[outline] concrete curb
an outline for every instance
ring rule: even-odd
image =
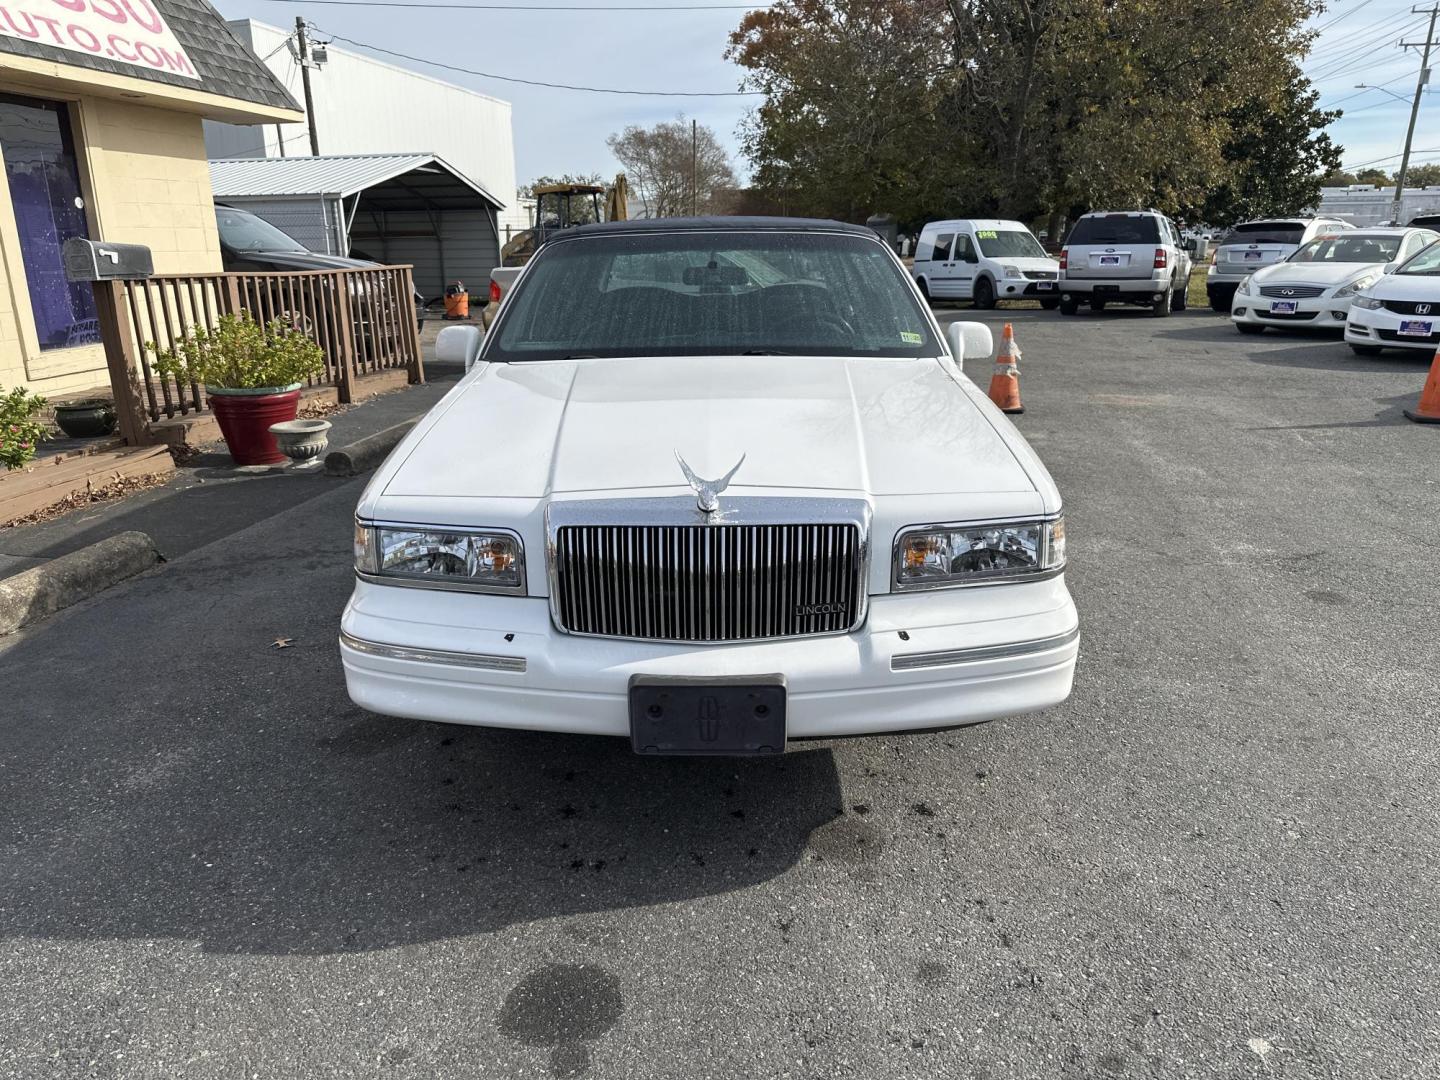
[[[7,634],[96,594],[117,583],[150,568],[164,560],[151,538],[143,532],[129,530],[0,581],[0,635]]]
[[[420,419],[416,417],[331,451],[326,455],[324,469],[327,476],[349,477],[376,468],[409,432]]]

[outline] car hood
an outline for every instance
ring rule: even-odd
[[[1331,264],[1282,262],[1256,270],[1253,275],[1254,283],[1268,285],[1292,284],[1331,287],[1343,284],[1365,274],[1382,271],[1385,263],[1349,263]]]
[[[1046,257],[1014,257],[990,256],[991,261],[1008,266],[1014,266],[1023,271],[1032,270],[1058,272],[1059,265],[1057,260]]]
[[[540,497],[568,493],[653,489],[688,490],[676,453],[702,478],[721,478],[744,457],[729,490],[789,488],[891,495],[951,493],[1036,492],[1036,483],[997,426],[1004,423],[968,380],[955,378],[938,360],[807,357],[714,356],[586,360],[485,365],[471,374],[422,428],[384,486],[383,497]]]
[[[371,261],[305,251],[247,251],[236,253],[241,257],[266,262],[285,269],[302,270],[365,269],[380,265]]]
[[[1426,301],[1440,303],[1440,275],[1406,274],[1390,274],[1363,290],[1365,295],[1384,299]]]

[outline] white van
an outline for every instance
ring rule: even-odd
[[[1058,304],[1059,263],[1049,257],[1031,232],[1018,221],[991,219],[959,219],[927,223],[922,229],[916,248],[912,274],[927,299],[970,299],[977,308],[992,309],[998,300],[1039,299],[1043,307],[1053,310]]]

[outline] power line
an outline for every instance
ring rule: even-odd
[[[1404,155],[1397,153],[1388,156],[1357,163],[1348,163],[1341,166],[1345,170],[1350,170],[1392,161]],[[1440,153],[1440,147],[1432,147],[1411,152],[1416,155]]]
[[[1360,0],[1360,2],[1351,7],[1343,13],[1334,17],[1315,29],[1317,35],[1342,20],[1354,14],[1368,5],[1374,0]]]
[[[1356,61],[1394,43],[1396,38],[1419,26],[1410,13],[1405,13],[1402,18],[1368,28],[1365,35],[1357,35],[1358,40],[1348,40],[1336,44],[1327,49],[1318,50],[1305,59],[1311,68],[1307,73],[1312,80],[1326,78],[1335,73],[1334,69],[1350,66]]]
[[[556,83],[508,76],[447,64],[376,46],[327,31],[320,30],[333,40],[339,41],[377,53],[441,69],[504,82],[548,88],[595,93],[632,96],[701,98],[722,97],[764,96],[757,91],[675,91],[620,89]]]
[[[1322,103],[1320,107],[1326,109],[1332,108],[1344,102],[1366,94],[1372,90],[1387,87],[1412,76],[1415,72],[1407,72],[1380,84],[1368,85],[1363,88],[1357,88],[1355,92],[1328,103]],[[1373,106],[1365,106],[1361,108],[1369,108]],[[1358,108],[1350,112],[1360,111]]]

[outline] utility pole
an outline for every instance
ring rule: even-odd
[[[1440,12],[1440,3],[1436,3],[1428,10],[1429,22],[1424,43],[1411,43],[1401,42],[1401,48],[1422,47],[1422,60],[1412,105],[1400,168],[1397,176],[1395,194],[1391,218],[1397,224],[1401,224],[1403,193],[1421,97],[1430,75],[1429,58],[1434,39],[1437,16]],[[1412,14],[1427,14],[1427,9],[1413,7]]]
[[[311,80],[311,68],[312,64],[306,23],[303,17],[296,17],[296,31],[306,116],[311,152],[312,156],[320,156]]]
[[[691,175],[692,197],[692,217],[698,216],[698,121],[692,117],[692,163]]]

